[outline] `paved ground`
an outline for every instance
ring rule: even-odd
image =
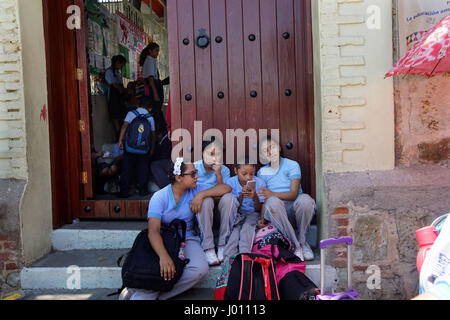
[[[24,291],[23,294],[22,300],[112,300],[118,300],[118,295],[108,297],[109,294],[114,293],[114,290],[108,289],[95,289],[93,290],[67,291],[63,290],[36,290]],[[192,289],[179,296],[174,298],[173,300],[214,300],[214,289]]]

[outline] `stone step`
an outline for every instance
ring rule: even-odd
[[[121,273],[121,268],[116,266],[117,259],[128,251],[127,249],[116,249],[114,250],[85,250],[57,251],[52,253],[28,267],[22,269],[21,274],[21,287],[25,290],[37,290],[47,289],[64,290],[97,289],[101,288],[106,289],[117,289],[122,286]],[[215,287],[216,281],[223,269],[219,266],[217,267],[211,267],[208,276],[201,282],[196,285],[195,288],[202,289],[211,289]],[[316,261],[307,264],[306,275],[315,283],[320,286],[320,264]],[[327,267],[326,272],[326,284],[327,288],[335,288],[337,279],[337,271],[331,267]]]
[[[126,249],[131,248],[134,241],[139,232],[147,228],[147,222],[90,222],[86,221],[73,225],[68,225],[58,230],[54,230],[51,237],[53,249],[57,251],[86,250]],[[308,242],[314,245],[317,241],[315,236],[317,233],[316,226],[311,226],[311,232],[308,233]]]

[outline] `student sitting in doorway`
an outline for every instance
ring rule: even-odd
[[[267,186],[260,189],[258,194],[264,198],[265,203],[260,222],[260,226],[264,224],[265,220],[269,221],[295,245],[296,249],[295,254],[303,260],[314,260],[314,255],[309,245],[306,241],[306,233],[309,225],[315,213],[315,201],[308,195],[303,192],[301,186],[301,171],[300,166],[297,162],[283,157],[281,147],[278,142],[270,137],[266,137],[268,138],[260,143],[260,152],[267,165],[260,169],[257,176],[264,180]],[[297,227],[298,235],[295,234],[293,226]]]
[[[129,198],[129,187],[134,175],[136,175],[139,192],[140,197],[148,195],[148,185],[150,165],[149,160],[153,155],[155,148],[156,139],[155,130],[155,123],[149,112],[150,107],[144,99],[141,103],[141,107],[129,112],[126,117],[120,133],[119,144],[119,148],[125,151],[124,156],[122,173],[120,181],[120,192],[119,197],[124,198]]]
[[[255,236],[255,232],[258,221],[260,217],[260,213],[264,202],[263,198],[258,196],[256,191],[263,187],[266,187],[265,181],[255,176],[256,172],[256,165],[247,157],[236,165],[234,170],[236,175],[225,182],[232,187],[232,193],[239,203],[238,211],[235,214],[235,219],[233,229],[224,250],[225,261],[233,255],[241,253],[248,253],[252,252],[253,241]]]
[[[119,300],[166,300],[176,296],[190,289],[208,275],[209,270],[207,260],[195,227],[195,215],[199,213],[203,202],[207,199],[221,196],[231,191],[231,188],[227,185],[219,183],[212,188],[199,183],[196,169],[193,165],[184,163],[183,158],[178,158],[171,170],[170,185],[155,193],[149,203],[148,216],[148,236],[151,246],[160,258],[160,266],[161,276],[168,280],[174,278],[175,266],[163,243],[160,232],[161,225],[167,225],[176,219],[184,220],[187,225],[185,255],[189,262],[184,269],[181,277],[170,292],[158,292],[139,289],[125,288],[120,295]]]
[[[217,265],[224,261],[224,251],[226,240],[230,236],[233,221],[231,221],[233,213],[237,212],[238,203],[235,197],[231,194],[226,194],[219,198],[209,198],[204,200],[200,213],[198,216],[199,226],[203,236],[203,240],[202,245],[210,265]],[[194,164],[199,176],[198,181],[202,184],[212,187],[218,184],[223,184],[230,176],[230,171],[226,166],[222,165],[223,148],[221,144],[213,140],[203,142],[203,160],[199,161]],[[212,228],[215,209],[218,209],[220,216],[220,233],[218,243],[218,251],[216,255],[214,237]]]

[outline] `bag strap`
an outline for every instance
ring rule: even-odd
[[[181,240],[182,242],[186,242],[186,238],[187,226],[186,222],[184,220],[176,219],[169,224],[169,228],[174,227],[177,232],[181,227],[182,236]]]

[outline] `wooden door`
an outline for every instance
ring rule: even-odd
[[[302,168],[302,186],[305,192],[315,196],[314,118],[311,19],[310,1],[284,0],[175,0],[167,2],[171,85],[172,129],[183,128],[194,134],[194,121],[202,121],[203,130],[214,128],[220,129],[226,138],[226,129],[279,129],[281,141],[286,157],[299,161]],[[205,33],[209,39],[209,44],[203,47],[197,43],[197,38]]]

